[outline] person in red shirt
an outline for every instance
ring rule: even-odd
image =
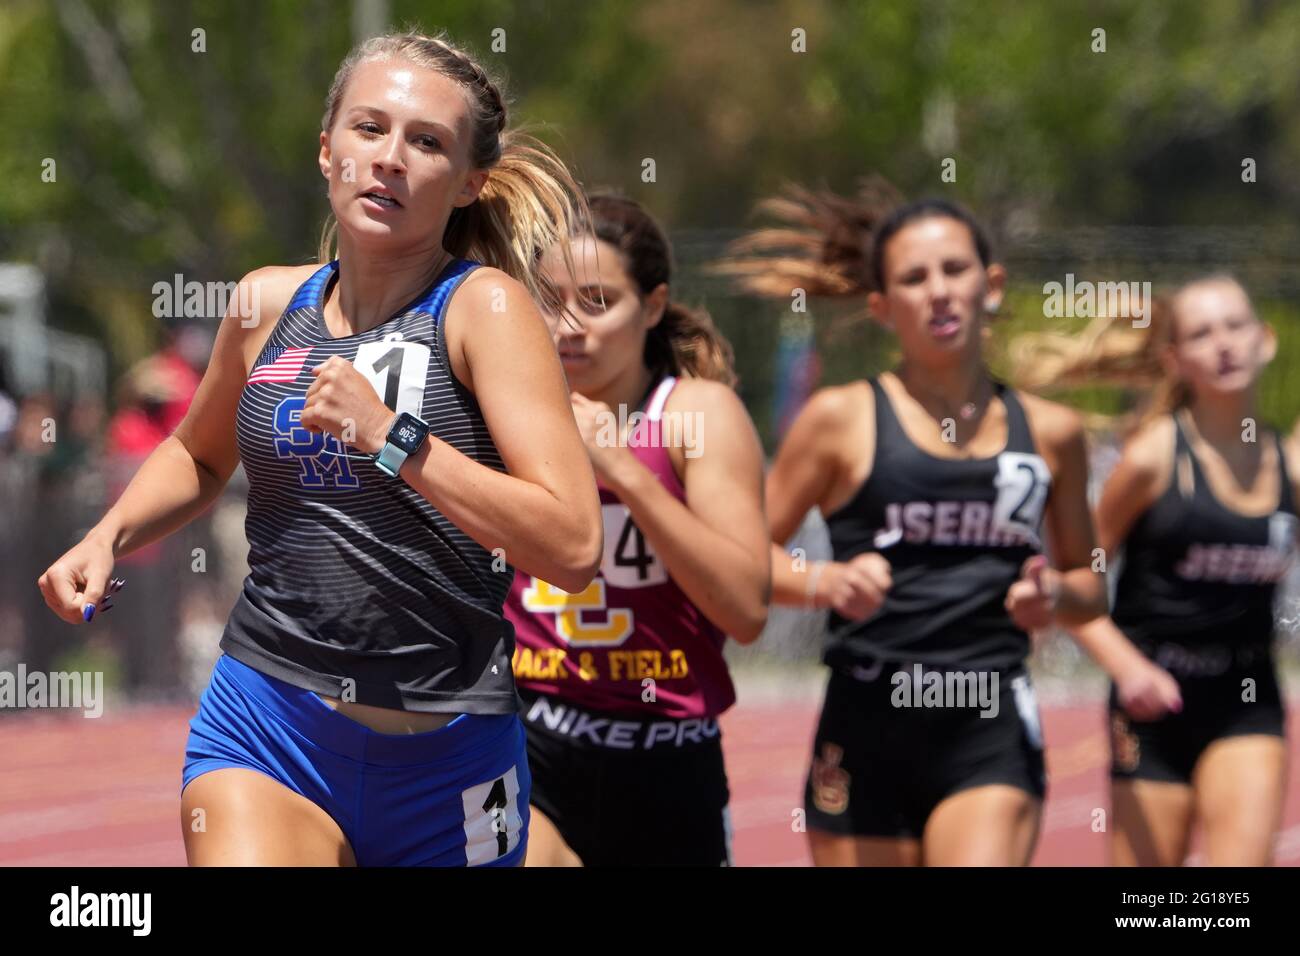
[[[199,384],[200,376],[172,345],[138,362],[126,373],[119,387],[119,408],[109,423],[109,454],[142,459],[150,454],[162,440],[171,434],[184,418]]]

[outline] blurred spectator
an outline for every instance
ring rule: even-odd
[[[109,454],[144,460],[164,438],[168,437],[185,416],[201,377],[174,347],[169,347],[138,362],[124,376],[118,388],[118,408],[109,425]]]
[[[0,459],[8,451],[12,434],[16,424],[18,407],[14,398],[10,392],[3,358],[0,358]]]
[[[27,459],[38,461],[52,453],[56,434],[55,410],[53,397],[46,392],[32,393],[22,400],[18,407],[14,431],[14,450]]]
[[[42,391],[25,396],[19,403],[8,469],[9,493],[23,505],[10,510],[13,534],[7,543],[17,574],[18,593],[12,595],[25,623],[26,638],[21,658],[34,670],[51,670],[54,660],[73,645],[71,629],[52,618],[35,584],[37,576],[70,545],[70,537],[75,529],[65,491],[66,479],[84,453],[77,450],[77,441],[58,412],[53,395]]]
[[[68,397],[36,392],[15,402],[0,377],[0,499],[12,504],[5,521],[0,524],[0,563],[9,572],[0,577],[0,667],[21,661],[32,670],[55,671],[74,662],[91,661],[121,678],[119,689],[135,700],[171,699],[188,694],[195,673],[210,673],[222,624],[241,575],[242,551],[225,543],[228,536],[242,540],[242,501],[234,489],[214,510],[170,537],[117,560],[114,573],[129,583],[109,614],[97,615],[91,627],[77,627],[59,621],[45,606],[35,579],[99,520],[160,442],[173,432],[188,410],[211,350],[211,337],[202,326],[172,327],[166,347],[132,366],[116,384],[115,409],[110,420],[101,395],[84,392]],[[213,512],[230,528],[219,543],[213,538]]]
[[[137,697],[163,695],[179,686],[176,640],[180,621],[180,606],[187,596],[176,586],[189,569],[181,535],[154,543],[119,559],[116,574],[128,581],[128,590],[114,603],[112,629],[119,634],[127,690]],[[108,502],[118,498],[142,463],[184,418],[201,377],[178,345],[180,336],[173,334],[167,346],[133,365],[117,384],[117,409],[109,423],[106,453]]]

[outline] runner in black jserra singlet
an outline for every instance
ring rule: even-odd
[[[1036,706],[1024,667],[1029,632],[1058,620],[1086,620],[1105,608],[1101,580],[1087,568],[1093,541],[1085,494],[1086,460],[1080,418],[1061,406],[1015,393],[986,374],[980,353],[984,315],[998,306],[1006,273],[992,261],[983,232],[966,211],[940,200],[898,206],[891,213],[800,193],[800,223],[816,222],[825,244],[811,263],[779,257],[733,264],[737,274],[762,276],[760,291],[772,292],[782,277],[811,294],[865,293],[876,320],[895,331],[903,360],[897,372],[814,394],[786,436],[768,478],[768,513],[775,543],[787,540],[813,505],[827,516],[835,560],[809,567],[774,544],[773,589],[776,603],[833,609],[826,660],[832,670],[805,795],[805,811],[817,864],[1025,864],[1032,851],[1044,787],[1042,749]],[[876,221],[874,236],[861,238],[869,261],[853,259],[844,235]],[[789,248],[788,237],[776,232],[770,246]],[[1041,552],[1050,532],[1054,568]]]
[[[206,373],[184,421],[147,461],[100,524],[40,578],[47,602],[66,621],[90,620],[116,559],[178,528],[210,506],[241,461],[249,475],[249,574],[222,638],[222,655],[191,723],[181,784],[186,855],[192,864],[521,866],[526,855],[530,781],[511,668],[513,630],[501,611],[514,567],[576,592],[589,584],[603,550],[599,498],[547,325],[536,304],[555,299],[528,243],[566,239],[586,217],[578,185],[545,145],[509,138],[501,93],[474,60],[439,37],[395,33],[368,39],[343,61],[327,99],[318,155],[336,225],[317,266],[264,268],[251,273],[222,323]]]
[[[877,613],[865,620],[851,621],[832,611],[826,663],[846,671],[878,662],[918,662],[940,668],[1012,669],[1019,666],[1028,652],[1028,636],[1014,625],[1003,603],[1007,591],[1018,579],[1026,559],[1041,552],[1041,520],[1052,478],[1036,447],[1016,392],[995,382],[996,393],[1006,410],[1008,435],[1004,449],[994,456],[966,459],[940,458],[916,446],[904,431],[880,382],[871,380],[875,411],[875,458],[868,478],[847,503],[825,517],[836,562],[847,562],[862,553],[879,552],[889,563],[892,582]]]
[[[1171,416],[1174,426],[1173,474],[1163,493],[1141,514],[1126,538],[1112,617],[1117,626],[1149,657],[1166,670],[1190,676],[1212,676],[1266,659],[1271,653],[1277,585],[1289,569],[1294,553],[1296,526],[1296,498],[1283,444],[1276,432],[1266,431],[1260,439],[1267,444],[1277,473],[1278,503],[1274,510],[1259,514],[1243,514],[1217,498],[1187,437],[1185,410]]]
[[[1193,816],[1203,825],[1208,862],[1220,865],[1267,863],[1281,815],[1285,774],[1284,711],[1272,653],[1275,591],[1295,559],[1297,527],[1296,450],[1260,424],[1254,409],[1256,379],[1275,349],[1271,331],[1256,318],[1244,290],[1227,276],[1193,281],[1156,309],[1144,353],[1125,363],[1131,372],[1142,358],[1157,376],[1161,349],[1172,359],[1178,377],[1153,390],[1159,395],[1186,394],[1173,411],[1157,405],[1128,442],[1096,508],[1100,543],[1112,560],[1122,557],[1112,614],[1072,630],[1113,678],[1109,716],[1112,746],[1113,857],[1121,865],[1179,865],[1188,853]],[[1085,356],[1075,374],[1093,378]]]

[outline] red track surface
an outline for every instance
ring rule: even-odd
[[[45,715],[12,717],[0,722],[0,753],[5,758],[0,780],[0,865],[136,866],[184,865],[179,818],[179,778],[190,710],[149,708],[100,719]],[[808,865],[805,836],[792,828],[793,811],[802,805],[802,786],[817,715],[816,699],[776,705],[739,705],[722,720],[732,798],[735,856],[737,865]],[[1042,834],[1034,862],[1041,865],[1103,865],[1106,836],[1091,829],[1094,808],[1106,808],[1104,765],[1106,751],[1101,710],[1095,707],[1045,708],[1043,715],[1051,780]],[[1291,702],[1292,757],[1288,804],[1277,854],[1278,864],[1300,866],[1300,701]]]

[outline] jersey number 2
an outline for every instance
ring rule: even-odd
[[[997,457],[998,473],[994,481],[998,490],[993,513],[993,526],[1000,531],[1022,534],[1036,544],[1040,543],[1038,535],[1051,480],[1050,472],[1042,458],[1035,454],[1016,452],[1004,452]]]

